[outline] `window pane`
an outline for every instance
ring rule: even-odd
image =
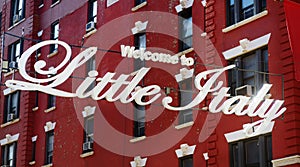
[[[144,35],[140,35],[139,38],[139,49],[144,48],[145,50],[146,46],[146,34],[142,34]]]
[[[243,74],[244,84],[255,85],[254,77],[255,73],[254,71],[255,71],[259,70],[257,69],[256,58],[255,54],[253,54],[243,58],[242,61],[243,66],[242,68],[248,71],[244,71]]]
[[[95,24],[97,21],[97,1],[94,1],[93,4],[93,12],[92,13],[94,20]]]
[[[193,158],[189,157],[191,158],[186,158],[181,160],[181,166],[179,167],[193,167]]]
[[[242,9],[242,13],[240,14],[242,14],[242,18],[245,19],[246,19],[254,15],[254,0],[242,0],[242,7],[241,5]]]
[[[245,143],[245,148],[246,158],[246,162],[247,166],[259,165],[259,158],[260,154],[259,149],[259,145],[258,140],[254,140],[246,142]]]

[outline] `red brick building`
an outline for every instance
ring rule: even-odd
[[[170,0],[166,1],[140,0],[131,1],[107,0],[54,0],[50,1],[16,0],[2,0],[1,5],[1,69],[0,121],[1,166],[104,166],[152,166],[207,167],[223,166],[240,167],[276,166],[299,166],[300,160],[299,110],[300,84],[295,77],[295,66],[287,29],[283,2],[270,0],[227,0],[223,1],[207,0]],[[218,110],[225,102],[226,98],[217,104],[216,98],[221,92],[216,90],[204,95],[199,94],[199,85],[205,85],[213,76],[213,72],[202,80],[196,80],[203,71],[220,69],[233,64],[237,67],[224,71],[217,80],[224,81],[222,87],[230,87],[227,99],[240,95],[250,99],[247,105],[254,104],[255,98],[264,84],[272,84],[271,90],[267,90],[263,98],[257,102],[256,111],[259,107],[266,112],[274,110],[274,100],[285,100],[283,105],[287,110],[256,135],[257,126],[247,130],[255,134],[247,136],[242,126],[261,120],[258,116],[251,117],[244,114],[212,113],[213,105]],[[69,75],[65,81],[59,84],[49,78],[61,77],[67,66],[89,47],[95,47],[97,52]],[[44,89],[30,91],[13,89],[4,83],[17,80],[31,82],[24,78],[23,70],[31,77],[41,79],[33,84]],[[39,48],[26,60],[22,54],[33,45],[48,40],[57,40],[66,42],[72,51],[71,57],[66,57],[67,49],[60,45],[53,44]],[[161,102],[167,95],[173,99],[169,106],[177,107],[189,105],[197,96],[200,100],[198,104],[179,111],[173,111]],[[47,86],[52,84],[53,89],[76,93],[77,97],[54,96],[46,92]],[[156,84],[147,92],[160,88],[160,92],[154,92],[149,96],[140,97],[141,102],[130,100],[137,92]],[[240,101],[224,104],[231,112]],[[130,57],[130,45],[144,52],[136,52]],[[95,87],[103,91],[92,98]],[[155,100],[144,106],[139,103]],[[57,69],[65,59],[66,64],[61,68]],[[270,105],[261,107],[269,99]],[[208,88],[218,87],[217,82]],[[142,74],[142,67],[149,70]],[[129,85],[133,85],[137,89],[131,90]],[[95,69],[98,73],[87,73]],[[42,70],[37,70],[39,64]],[[107,85],[100,85],[107,81]],[[90,82],[85,79],[89,76]]]

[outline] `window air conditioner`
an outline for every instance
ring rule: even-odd
[[[235,93],[236,95],[251,96],[254,94],[254,90],[255,90],[253,86],[251,85],[245,85],[240,87],[239,87],[235,89]]]
[[[11,121],[15,119],[15,114],[12,113],[8,115],[8,121]]]
[[[91,21],[87,23],[86,26],[86,30],[87,32],[91,30],[95,29],[95,25],[94,21]]]
[[[14,15],[13,18],[13,23],[15,23],[19,21],[20,16],[18,15]]]
[[[83,151],[85,151],[92,150],[93,144],[92,142],[86,142],[84,143],[83,144]]]
[[[18,65],[16,61],[13,61],[9,63],[9,68],[16,69],[18,68]]]

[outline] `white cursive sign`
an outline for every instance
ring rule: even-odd
[[[26,66],[28,59],[35,51],[41,47],[52,44],[58,44],[62,46],[66,49],[67,53],[65,58],[60,65],[55,68],[48,71],[41,70],[47,63],[41,60],[35,63],[34,68],[37,73],[47,75],[55,73],[66,65],[71,56],[71,49],[69,45],[61,41],[49,40],[37,44],[31,47],[23,53],[19,61],[19,71],[23,78],[28,81],[12,80],[7,80],[5,84],[8,87],[19,90],[39,91],[57,96],[66,97],[74,97],[85,98],[90,97],[95,100],[105,99],[110,102],[119,101],[123,103],[129,103],[133,101],[140,105],[149,105],[158,99],[161,95],[160,90],[162,89],[157,85],[151,85],[143,87],[138,86],[138,85],[151,68],[142,68],[135,73],[133,78],[129,80],[129,75],[123,74],[114,80],[115,73],[108,72],[102,77],[98,77],[98,71],[90,71],[87,78],[79,85],[75,92],[68,92],[54,88],[63,83],[69,78],[76,68],[87,62],[96,53],[97,48],[93,47],[86,49],[74,58],[66,67],[62,72],[50,78],[44,79],[39,79],[29,76],[26,71]],[[244,125],[246,135],[251,136],[259,134],[275,119],[284,113],[286,109],[285,107],[282,108],[284,101],[264,98],[272,87],[272,84],[264,84],[255,97],[237,96],[228,98],[229,87],[224,87],[223,81],[217,81],[220,75],[227,70],[234,68],[234,64],[223,68],[204,71],[196,75],[194,82],[195,87],[199,92],[190,103],[185,106],[175,107],[170,105],[174,99],[168,96],[163,98],[162,103],[166,109],[176,111],[185,110],[199,105],[210,92],[218,94],[214,97],[209,105],[209,112],[214,113],[222,112],[227,115],[234,114],[238,116],[247,115],[251,117],[259,116],[262,120]],[[202,80],[206,79],[209,74],[210,78],[201,86]],[[97,82],[94,88],[89,89],[90,84]],[[253,133],[252,128],[258,125],[258,127]],[[149,97],[147,101],[142,100],[145,96]],[[43,83],[48,85],[39,85]],[[109,85],[111,86],[107,89],[105,89]],[[220,104],[223,100],[223,104]]]

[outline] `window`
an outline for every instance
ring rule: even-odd
[[[52,0],[52,4],[55,4],[59,2],[61,0]]]
[[[53,130],[46,132],[46,147],[45,152],[46,150],[45,155],[45,164],[51,164],[52,162],[53,156],[54,140],[54,130]]]
[[[48,95],[48,101],[47,105],[48,109],[54,107],[55,107],[56,101],[56,96],[49,94]]]
[[[193,156],[187,156],[180,158],[179,161],[179,167],[193,167]]]
[[[145,136],[145,106],[143,106],[139,105],[134,102],[134,137],[138,137]],[[138,49],[146,49],[146,34],[144,33],[139,33],[134,36],[135,47]],[[134,59],[134,71],[136,71],[145,66],[145,61],[143,60],[138,59]],[[143,79],[140,84],[143,85]]]
[[[146,0],[135,0],[135,6],[136,6],[143,3],[144,2],[146,2]]]
[[[16,167],[16,154],[17,144],[18,143],[15,142],[2,146],[2,152],[1,150],[2,154],[2,166]]]
[[[25,0],[12,0],[11,3],[11,15],[10,24],[11,26],[17,23],[24,18],[25,18]]]
[[[260,167],[258,166],[272,167],[272,137],[270,136],[258,136],[260,137],[256,137],[249,139],[245,140],[236,142],[230,144],[230,166],[233,167]]]
[[[33,141],[32,144],[32,153],[31,162],[35,161],[36,147],[36,141]]]
[[[192,88],[192,78],[189,78],[184,80],[180,82],[179,81],[180,95],[180,106],[185,106],[191,102],[193,97]],[[179,124],[182,124],[193,121],[193,114],[192,109],[188,109],[179,112]]]
[[[40,7],[44,4],[44,0],[39,0],[39,7]]]
[[[192,42],[193,42],[192,38],[193,32],[192,26],[193,28],[192,17],[192,7],[185,9],[181,12],[179,14],[179,39],[180,37],[179,46],[179,51],[183,51],[191,47],[192,47]]]
[[[10,45],[9,44],[8,51],[8,58],[9,68],[12,69],[17,69],[17,63],[21,55],[23,48],[23,41],[21,40],[19,40],[14,43]]]
[[[97,0],[89,0],[88,9],[88,22],[92,22],[97,23]]]
[[[59,34],[59,21],[54,22],[51,26],[51,35],[50,39],[53,40],[58,40]],[[53,53],[58,51],[58,44],[54,44],[50,45],[50,53]]]
[[[10,94],[5,96],[5,101],[4,118],[4,123],[11,121],[19,117],[20,98],[20,91],[16,91]]]
[[[246,85],[250,85],[252,88],[252,94],[256,94],[257,91],[262,87],[264,83],[268,83],[269,81],[269,77],[267,73],[269,72],[268,67],[268,49],[266,48],[262,48],[249,53],[248,53],[233,60],[229,61],[229,64],[235,64],[237,68],[234,69],[229,71],[229,85],[231,85],[231,94],[234,95],[236,94],[236,88],[238,88]]]
[[[83,148],[83,152],[87,152],[92,150],[93,146],[93,142],[94,128],[94,116],[92,115],[89,116],[84,119],[84,139]]]
[[[266,9],[266,0],[228,0],[226,1],[227,5],[227,26],[229,26],[236,23],[255,15],[261,12]]]

